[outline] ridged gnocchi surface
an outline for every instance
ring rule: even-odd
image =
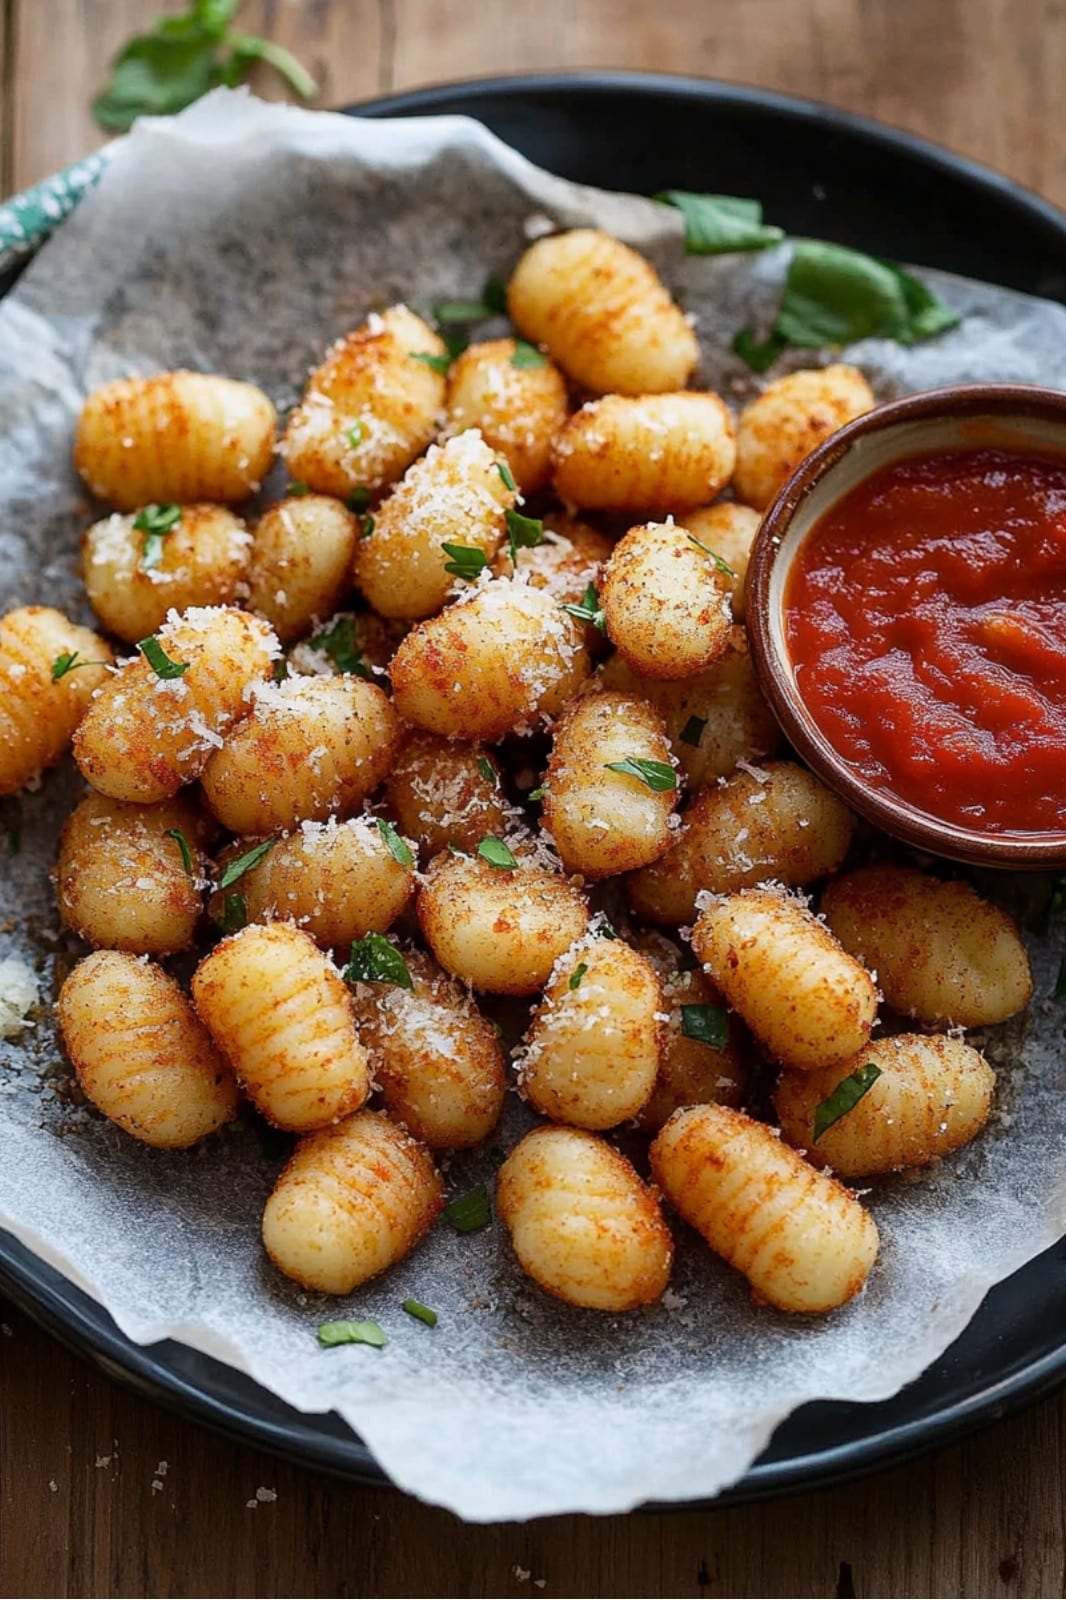
[[[305,635],[315,621],[330,617],[347,592],[351,565],[360,534],[355,517],[342,502],[326,495],[291,496],[268,508],[256,526],[248,576],[248,607],[268,619],[281,641],[286,644]]]
[[[171,610],[229,605],[245,595],[252,539],[243,521],[225,506],[201,503],[179,507],[147,507],[142,514],[116,513],[93,524],[85,535],[82,553],[82,573],[89,601],[106,630],[131,644],[159,630]],[[164,533],[152,532],[177,511],[179,517]],[[137,528],[138,516],[148,526]]]
[[[531,343],[543,345],[573,381],[593,392],[641,395],[683,388],[698,360],[698,346],[694,332],[649,261],[619,240],[595,229],[577,229],[536,241],[525,252],[512,275],[507,292],[508,311],[516,327]]]
[[[496,1208],[509,1231],[515,1254],[523,1270],[548,1292],[572,1305],[611,1312],[633,1310],[659,1300],[668,1283],[674,1247],[654,1190],[642,1182],[632,1165],[603,1140],[579,1129],[542,1126],[527,1134],[512,1151],[497,1175]]]
[[[74,449],[74,465],[94,495],[122,511],[133,511],[150,503],[241,502],[257,489],[273,458],[276,415],[270,399],[254,385],[211,374],[172,370],[152,376],[116,379],[99,387],[88,396],[78,420]]]
[[[759,887],[716,899],[701,912],[692,935],[693,950],[713,981],[771,1055],[785,1066],[812,1071],[851,1059],[867,1044],[876,1014],[878,994],[870,973],[841,947],[830,931],[786,891]]]
[[[342,1296],[392,1266],[416,1246],[442,1207],[442,1183],[427,1149],[382,1114],[364,1110],[333,1127],[301,1139],[266,1204],[262,1227],[263,1243],[270,1258],[282,1272],[308,1290]]]
[[[192,608],[180,616],[174,612],[153,639],[176,675],[162,675],[144,654],[128,659],[100,690],[74,735],[74,755],[80,769],[91,786],[115,799],[149,803],[173,797],[181,786],[200,776],[212,752],[222,746],[229,731],[249,710],[251,687],[269,676],[279,643],[267,624],[233,608]]]
[[[288,923],[276,922],[264,926],[251,925],[223,940],[198,966],[192,980],[192,996],[197,1013],[254,1105],[273,1125],[296,1133],[323,1128],[361,1107],[370,1089],[366,1054],[357,1036],[349,990],[333,965],[306,933]]]
[[[385,780],[384,798],[403,833],[416,842],[425,862],[451,846],[471,854],[485,837],[500,837],[518,821],[517,809],[507,802],[497,761],[481,746],[441,738],[433,734],[414,731],[406,736]]]
[[[879,865],[860,868],[827,885],[822,902],[823,914],[842,946],[875,971],[887,1005],[928,1025],[952,1025],[970,1028],[998,1024],[1024,1008],[1032,997],[1033,985],[1028,957],[1013,918],[960,881],[941,881],[913,868]]]
[[[704,671],[722,657],[729,648],[732,624],[728,582],[709,555],[699,548],[680,525],[651,523],[632,528],[616,546],[603,571],[598,591],[608,636],[632,670],[650,679],[682,679]]]
[[[734,487],[739,500],[762,512],[806,456],[841,426],[873,408],[876,400],[864,375],[854,366],[838,363],[820,369],[795,371],[769,383],[759,396],[742,411],[737,424]]]
[[[588,402],[572,415],[556,437],[552,452],[554,488],[564,503],[584,509],[635,513],[681,511],[707,504],[729,481],[735,465],[735,432],[732,416],[722,399],[714,393],[682,392],[633,396],[613,394]]]
[[[87,628],[75,624],[56,609],[30,605],[10,612],[0,619],[0,797],[13,795],[62,758],[96,691],[104,684],[113,656],[107,642]],[[56,677],[64,656],[74,658],[73,666]]]
[[[479,431],[488,448],[508,464],[520,491],[528,495],[544,487],[549,477],[552,440],[568,416],[567,387],[559,370],[538,352],[524,352],[515,340],[509,338],[473,344],[452,363],[448,373],[445,433],[452,436],[471,428]]]
[[[713,1103],[735,1106],[742,1102],[747,1076],[737,1016],[726,1017],[723,998],[699,968],[682,968],[679,950],[660,934],[648,933],[636,941],[636,947],[656,972],[662,991],[662,1015],[658,1072],[652,1094],[636,1120],[642,1131],[655,1134],[676,1110],[692,1104]],[[720,1044],[710,1042],[710,1012],[722,1018],[724,1038]]]
[[[869,1043],[850,1063],[806,1073],[783,1072],[772,1096],[784,1138],[818,1166],[825,1165],[843,1177],[859,1177],[926,1165],[968,1143],[983,1129],[990,1112],[996,1076],[982,1055],[960,1039],[946,1036],[899,1035]],[[855,1105],[816,1138],[814,1122],[819,1105],[831,1098],[843,1080],[872,1063],[880,1074]]]
[[[129,953],[111,950],[94,952],[77,965],[64,982],[55,1008],[63,1042],[86,1096],[108,1118],[139,1141],[160,1148],[186,1148],[208,1135],[234,1116],[238,1102],[237,1084],[175,980],[153,963]]]
[[[816,1314],[842,1306],[862,1290],[878,1253],[879,1239],[875,1222],[846,1187],[814,1169],[764,1125],[726,1106],[700,1105],[677,1111],[650,1146],[653,1178],[686,1221],[700,1232],[712,1249],[750,1281],[756,1299],[786,1312]]]

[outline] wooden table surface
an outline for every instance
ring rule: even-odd
[[[472,1527],[392,1494],[348,1488],[178,1422],[73,1358],[20,1315],[0,1305],[0,1594],[183,1595],[699,1595],[1063,1595],[1066,1578],[1066,1394],[951,1449],[849,1486],[736,1510],[594,1519],[563,1517],[524,1526]],[[1066,3],[1062,0],[583,0],[248,0],[240,24],[293,47],[320,81],[326,106],[408,86],[491,73],[608,66],[706,74],[818,98],[913,130],[986,162],[1066,206],[1066,125],[1061,114],[1066,68]],[[87,106],[118,44],[161,11],[183,9],[176,0],[0,0],[0,194],[26,186],[99,143]]]

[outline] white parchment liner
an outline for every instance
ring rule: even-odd
[[[988,1047],[1002,1072],[996,1124],[975,1146],[930,1175],[880,1184],[870,1198],[884,1247],[864,1297],[832,1318],[796,1321],[752,1307],[745,1286],[683,1230],[669,1304],[617,1319],[568,1310],[543,1297],[517,1274],[498,1228],[461,1238],[441,1224],[413,1257],[345,1303],[300,1294],[263,1261],[257,1228],[279,1154],[249,1123],[190,1154],[151,1153],[65,1098],[49,1003],[31,1033],[0,1049],[0,1222],[99,1299],[134,1341],[173,1336],[240,1368],[305,1412],[337,1411],[359,1432],[396,1483],[475,1521],[707,1496],[740,1477],[784,1417],[809,1399],[881,1400],[920,1373],[964,1327],[987,1290],[1066,1232],[1063,1006],[1050,1000],[1060,952],[1034,944],[1038,996],[1027,1017],[998,1031]],[[724,350],[733,331],[773,307],[785,253],[711,260],[685,258],[677,215],[648,201],[580,189],[542,173],[465,118],[369,123],[272,106],[221,90],[176,120],[144,123],[119,146],[100,186],[44,250],[0,310],[0,603],[50,602],[88,618],[75,569],[88,506],[68,463],[74,417],[88,388],[117,374],[188,365],[257,380],[285,407],[327,341],[399,297],[423,309],[442,296],[477,294],[488,273],[506,274],[521,248],[527,218],[601,225],[649,251],[699,322],[707,383],[728,387],[743,371]],[[964,379],[1063,380],[1066,310],[1022,295],[928,273],[965,320],[957,331],[911,351],[873,340],[851,352],[884,395]],[[47,869],[78,781],[61,769],[23,801],[23,851],[0,859],[0,956],[21,955],[36,967],[48,1003],[74,942],[58,936]],[[313,1330],[326,1314],[377,1318],[390,1336],[387,1348],[318,1349]],[[492,1173],[486,1158],[462,1157],[450,1166],[457,1189]],[[410,1321],[399,1306],[410,1295],[438,1309],[436,1331]]]

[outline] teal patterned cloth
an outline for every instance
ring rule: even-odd
[[[17,265],[36,251],[74,209],[85,193],[97,183],[107,163],[109,153],[105,150],[87,157],[0,205],[0,275]]]

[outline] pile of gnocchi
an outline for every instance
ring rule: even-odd
[[[874,402],[863,374],[842,363],[777,378],[735,416],[722,396],[689,387],[699,359],[695,332],[647,259],[605,233],[581,228],[540,238],[523,253],[505,290],[514,336],[470,343],[443,306],[435,327],[404,305],[374,314],[325,353],[277,442],[275,406],[251,383],[184,371],[112,381],[88,395],[77,426],[73,461],[93,496],[112,509],[85,533],[82,571],[97,630],[33,605],[0,619],[0,795],[14,795],[71,750],[88,788],[63,830],[53,877],[62,922],[88,946],[57,998],[59,1031],[86,1098],[130,1136],[156,1148],[189,1148],[232,1120],[241,1101],[297,1141],[264,1209],[262,1239],[275,1266],[305,1288],[345,1296],[413,1250],[441,1215],[462,1231],[492,1219],[487,1194],[447,1198],[441,1158],[494,1139],[509,1088],[542,1120],[500,1156],[494,1202],[524,1273],[569,1305],[619,1313],[656,1302],[668,1287],[678,1218],[750,1282],[757,1301],[790,1313],[826,1313],[860,1292],[878,1256],[878,1228],[847,1182],[928,1164],[976,1137],[990,1115],[994,1073],[962,1032],[1000,1022],[1029,1003],[1030,968],[1015,925],[969,887],[855,848],[855,818],[787,752],[752,672],[744,628],[746,559],[763,509],[810,448]],[[258,493],[278,450],[290,482],[275,504]],[[521,1041],[508,1053],[497,1014],[524,1004]]]

